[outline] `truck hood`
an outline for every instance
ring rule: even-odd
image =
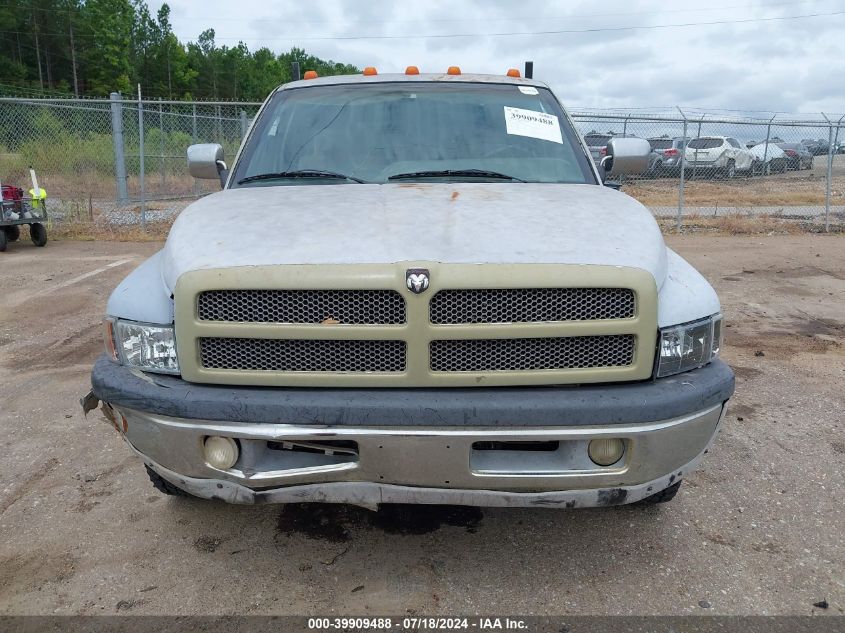
[[[172,293],[181,274],[192,270],[263,265],[309,264],[388,264],[405,261],[428,261],[444,263],[497,263],[613,265],[648,270],[660,288],[666,275],[667,255],[662,235],[649,210],[630,197],[604,186],[577,184],[489,183],[280,185],[229,189],[205,197],[183,210],[171,229],[162,257],[163,280]]]

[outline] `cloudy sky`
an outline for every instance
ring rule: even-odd
[[[467,72],[500,73],[529,59],[535,62],[535,77],[548,83],[567,106],[581,108],[686,106],[691,107],[792,112],[845,112],[845,0],[692,0],[682,3],[663,0],[557,0],[421,0],[416,2],[319,0],[315,2],[268,2],[264,0],[171,0],[173,28],[183,41],[194,40],[204,28],[215,28],[218,43],[233,46],[242,40],[253,50],[264,45],[278,52],[297,45],[318,56],[362,66],[374,65],[382,72],[396,72],[413,63],[424,71],[439,72],[454,64]],[[149,7],[155,12],[162,2],[152,1]]]

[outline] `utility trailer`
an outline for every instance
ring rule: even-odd
[[[34,173],[32,171],[33,187],[29,192],[29,198],[26,197],[22,188],[6,184],[0,184],[0,232],[0,252],[5,251],[9,242],[17,241],[20,237],[20,226],[29,225],[30,237],[35,246],[44,247],[48,242],[46,224],[48,219],[46,205],[46,192],[38,186]]]

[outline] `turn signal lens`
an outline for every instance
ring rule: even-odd
[[[418,75],[421,73],[420,72],[417,66],[408,66],[405,71],[406,76],[407,75]]]
[[[119,356],[115,345],[114,326],[114,320],[110,318],[106,318],[104,321],[104,341],[106,352],[110,360],[115,362],[119,362]]]
[[[217,436],[211,436],[206,439],[204,443],[204,451],[206,462],[212,467],[221,470],[228,470],[237,462],[239,452],[237,444],[232,438]]]
[[[303,76],[303,79],[308,80],[313,79],[318,77],[318,75],[316,71],[312,70],[306,70]]]
[[[374,67],[365,67],[362,74],[365,76],[372,76],[377,75],[377,69]]]
[[[517,78],[521,77],[520,71],[516,68],[512,68],[507,71],[506,75],[509,77],[513,77]]]
[[[456,66],[450,66],[447,71],[448,76],[449,75],[461,75],[461,71],[460,67]]]
[[[609,466],[619,461],[624,453],[624,444],[622,440],[617,438],[611,438],[607,439],[597,439],[590,441],[588,448],[588,453],[591,460],[596,464],[600,466]]]

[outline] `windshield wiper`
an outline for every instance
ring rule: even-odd
[[[498,172],[478,169],[459,169],[457,170],[439,170],[421,171],[395,174],[388,177],[388,180],[397,180],[421,178],[425,178],[448,177],[452,176],[457,177],[474,177],[513,181],[518,182],[526,182],[519,178]]]
[[[239,185],[244,183],[263,180],[282,179],[307,179],[311,178],[316,179],[339,179],[348,180],[365,185],[365,181],[355,177],[336,172],[322,170],[306,169],[299,170],[267,173],[248,176],[237,181]]]

